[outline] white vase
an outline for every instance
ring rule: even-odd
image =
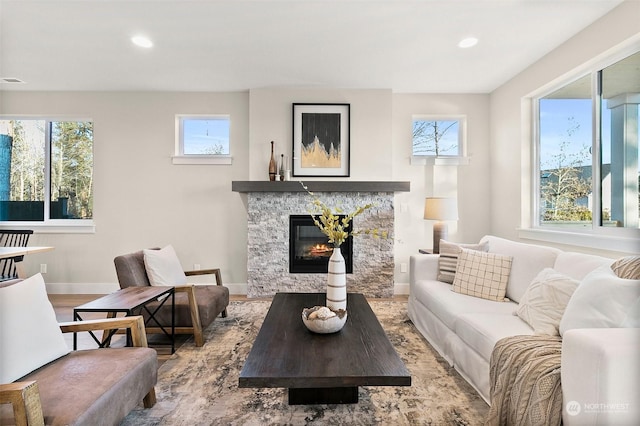
[[[328,269],[328,277],[326,297],[326,306],[333,310],[337,310],[342,309],[346,311],[347,302],[346,279],[346,272],[345,261],[341,252],[340,247],[335,247],[329,260]]]

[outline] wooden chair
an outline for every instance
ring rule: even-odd
[[[176,291],[175,298],[175,334],[193,334],[196,346],[202,346],[204,342],[203,332],[214,320],[219,315],[227,317],[226,307],[229,303],[229,289],[223,286],[220,270],[216,268],[193,271],[184,271],[186,276],[203,275],[215,275],[216,285],[196,285],[190,284],[175,287]],[[149,286],[150,282],[146,272],[144,261],[144,253],[140,251],[116,257],[114,262],[120,287],[124,288],[132,286]],[[171,305],[164,304],[154,316],[163,326],[169,326],[171,322]],[[151,324],[147,324],[146,333],[162,333],[161,327],[155,327]],[[152,312],[156,308],[152,304],[147,305]]]
[[[33,233],[33,230],[0,230],[0,246],[5,247],[26,247],[30,237]],[[23,261],[24,256],[18,256],[14,257],[0,259],[0,281],[12,280],[18,278],[16,263]]]

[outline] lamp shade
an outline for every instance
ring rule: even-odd
[[[428,197],[425,199],[424,220],[436,220],[440,221],[453,220],[458,220],[457,200],[455,198],[433,197]]]

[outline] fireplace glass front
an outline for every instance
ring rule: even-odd
[[[312,219],[309,215],[290,215],[289,273],[328,273],[328,262],[333,250],[333,246],[328,243],[328,237],[323,234],[314,223]],[[352,237],[348,237],[346,241],[341,245],[341,251],[345,261],[346,273],[353,273],[352,260],[353,256],[352,252],[353,248]],[[341,220],[345,215],[340,215]]]

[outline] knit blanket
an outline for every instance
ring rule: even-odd
[[[525,425],[562,425],[562,396],[560,376],[561,338],[557,336],[535,335],[533,336],[513,336],[502,339],[495,344],[490,361],[490,389],[491,405],[486,422],[486,426]]]

